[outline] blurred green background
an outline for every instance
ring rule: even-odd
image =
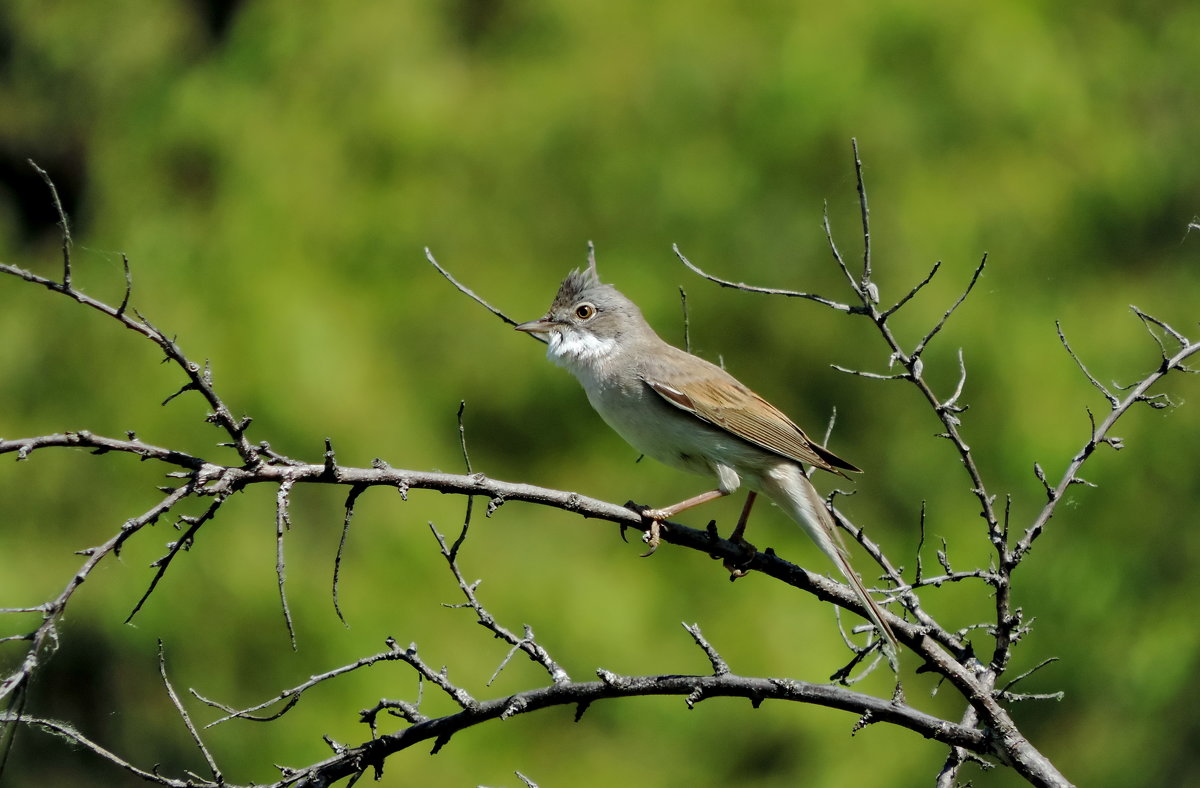
[[[462,470],[454,415],[461,399],[475,471],[611,499],[663,504],[699,491],[701,481],[643,462],[600,423],[571,379],[530,342],[453,290],[422,258],[426,244],[463,281],[517,319],[536,318],[594,239],[603,276],[636,300],[668,340],[682,341],[679,286],[687,289],[693,350],[726,366],[817,434],[837,406],[833,448],[867,470],[841,505],[912,571],[921,501],[928,502],[926,567],[944,536],[957,570],[990,558],[967,480],[933,417],[908,387],[837,374],[830,363],[886,372],[887,352],[868,324],[813,304],[725,291],[686,272],[670,252],[675,241],[696,264],[725,277],[850,299],[819,227],[825,199],[842,250],[859,259],[858,208],[849,139],[857,136],[866,165],[877,277],[890,304],[942,259],[942,273],[895,322],[910,348],[958,294],[985,250],[990,263],[976,291],[925,356],[928,376],[945,396],[954,388],[960,346],[969,369],[964,431],[995,494],[1012,496],[1013,528],[1023,528],[1044,501],[1033,462],[1056,480],[1088,434],[1085,407],[1107,408],[1057,343],[1055,319],[1100,380],[1131,383],[1157,364],[1157,352],[1127,304],[1195,333],[1200,238],[1185,229],[1200,210],[1200,7],[1193,3],[734,3],[478,0],[335,3],[9,0],[0,6],[0,260],[57,276],[59,238],[44,187],[24,161],[32,157],[56,179],[74,223],[75,283],[97,297],[120,301],[123,252],[133,265],[134,305],[197,360],[208,359],[228,405],[255,418],[250,437],[312,462],[330,436],[343,464]],[[489,688],[484,685],[506,653],[463,610],[426,523],[450,532],[462,521],[462,499],[374,490],[361,497],[342,569],[343,628],[329,594],[344,490],[297,489],[286,557],[300,651],[289,650],[275,591],[273,490],[253,489],[228,502],[129,627],[121,624],[175,530],[166,522],[141,535],[76,594],[58,652],[31,697],[30,712],[64,718],[144,768],[205,770],[157,678],[155,639],[164,640],[172,681],[233,705],[249,705],[398,638],[483,699],[545,681],[529,661],[517,658]],[[1125,452],[1101,451],[1083,474],[1100,488],[1075,487],[1017,577],[1016,600],[1037,623],[1013,660],[1014,675],[1053,655],[1062,659],[1022,686],[1066,698],[1016,709],[1034,744],[1082,786],[1179,785],[1199,780],[1194,556],[1200,553],[1196,380],[1167,385],[1180,408],[1135,411],[1120,426]],[[607,525],[511,503],[477,524],[462,561],[493,613],[517,632],[526,622],[575,679],[595,671],[690,673],[709,667],[678,622],[697,622],[738,673],[822,680],[845,660],[830,608],[755,576],[731,585],[717,563],[667,547],[645,561]],[[389,760],[382,785],[520,785],[515,769],[542,785],[931,785],[945,748],[879,725],[850,736],[852,717],[812,707],[711,700],[689,712],[680,698],[598,704],[576,725],[565,708],[486,725],[458,736],[436,757],[421,746]],[[0,435],[12,438],[75,429],[140,438],[234,463],[194,393],[158,407],[182,380],[149,343],[67,300],[7,277],[0,282]],[[82,560],[71,552],[101,542],[157,499],[162,467],[58,449],[0,469],[0,606],[36,604],[57,594]],[[280,722],[227,724],[207,733],[229,781],[277,780],[272,763],[300,766],[327,756],[321,734],[352,744],[369,736],[355,715],[382,697],[416,699],[412,671],[384,664],[317,690]],[[137,781],[47,736],[24,732],[5,775],[10,785],[132,785]],[[926,592],[927,605],[952,629],[985,620],[992,601],[977,584]],[[829,571],[795,528],[764,508],[749,537],[807,566]],[[957,720],[962,704],[926,676],[909,676],[908,697],[922,708]],[[692,518],[729,527],[741,501],[725,501]],[[1011,772],[967,770],[976,785],[1018,785]],[[425,713],[451,710],[427,687]],[[887,676],[874,675],[861,688],[887,694]]]

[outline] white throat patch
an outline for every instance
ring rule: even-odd
[[[561,365],[570,365],[598,360],[610,355],[616,348],[616,340],[609,338],[600,338],[589,332],[568,329],[551,331],[548,335],[547,355],[550,360]]]

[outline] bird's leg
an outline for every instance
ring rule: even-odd
[[[685,500],[668,507],[653,509],[644,509],[641,513],[644,517],[654,520],[660,521],[669,519],[682,512],[724,496],[729,493],[719,489],[714,489]]]
[[[662,521],[669,519],[682,512],[724,496],[729,493],[719,489],[714,489],[664,508],[652,509],[643,509],[639,512],[642,516],[650,521],[650,525],[643,539],[650,549],[642,556],[647,557],[654,554],[660,542],[660,536],[662,528]]]
[[[747,544],[744,539],[744,534],[750,513],[757,496],[756,491],[749,491],[747,498],[740,516],[735,528],[730,537],[730,541],[740,544]]]
[[[729,572],[732,580],[746,575],[748,571],[744,568],[757,552],[756,547],[744,539],[744,534],[748,518],[757,496],[755,491],[750,490],[736,526],[730,537],[730,541],[742,547],[745,553],[745,557],[741,563],[736,563],[728,558],[722,563]]]

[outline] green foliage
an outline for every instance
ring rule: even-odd
[[[134,306],[212,368],[226,402],[255,419],[251,437],[312,462],[329,435],[344,464],[461,469],[454,414],[462,399],[475,470],[606,498],[662,504],[697,491],[696,481],[642,462],[595,418],[571,379],[542,360],[540,349],[455,292],[423,261],[423,246],[486,299],[522,320],[541,315],[561,277],[596,240],[602,275],[636,299],[667,338],[681,336],[678,286],[687,288],[694,351],[726,366],[817,433],[837,406],[833,448],[868,470],[845,505],[896,557],[913,555],[920,501],[927,501],[930,541],[946,538],[958,569],[987,559],[976,503],[936,423],[907,390],[832,372],[829,363],[884,372],[887,355],[866,326],[812,304],[731,293],[691,277],[669,251],[673,241],[700,267],[736,280],[846,297],[820,228],[824,199],[842,251],[858,254],[858,214],[848,138],[858,137],[866,164],[876,268],[891,302],[943,259],[941,274],[900,320],[910,347],[959,293],[983,252],[991,253],[981,284],[925,358],[931,379],[950,391],[961,346],[968,366],[966,431],[996,491],[1012,491],[1015,525],[1042,505],[1035,460],[1055,479],[1086,437],[1085,406],[1105,407],[1057,344],[1055,319],[1100,380],[1132,381],[1158,360],[1127,303],[1186,328],[1197,320],[1197,239],[1184,230],[1199,208],[1199,5],[1187,4],[765,3],[517,2],[247,2],[215,33],[191,4],[16,1],[0,7],[0,145],[7,171],[30,157],[73,182],[76,282],[99,297],[120,301],[123,252],[134,270]],[[530,664],[516,660],[490,690],[482,686],[505,652],[484,646],[468,614],[438,607],[458,599],[425,525],[456,529],[463,502],[429,494],[363,496],[343,568],[342,603],[353,629],[335,620],[328,594],[343,501],[324,488],[299,493],[286,551],[300,652],[288,651],[274,585],[273,502],[262,490],[233,502],[171,573],[131,629],[117,626],[145,586],[162,547],[140,539],[79,596],[58,655],[31,702],[49,714],[89,687],[96,708],[84,731],[147,766],[169,754],[202,769],[164,694],[141,677],[155,670],[155,638],[163,637],[174,683],[244,705],[397,640],[410,641],[484,698],[540,680]],[[1181,784],[1198,777],[1194,669],[1199,653],[1187,591],[1195,581],[1199,411],[1139,411],[1124,424],[1125,452],[1106,452],[1083,474],[1101,488],[1075,488],[1017,581],[1020,602],[1037,621],[1016,670],[1059,656],[1026,690],[1067,690],[1065,701],[1021,710],[1037,745],[1080,785]],[[730,587],[716,566],[667,550],[644,562],[606,526],[512,504],[477,524],[464,560],[490,607],[514,629],[527,621],[574,676],[609,670],[699,672],[707,667],[677,622],[696,620],[737,672],[822,679],[842,658],[830,609],[752,577]],[[517,785],[514,769],[545,785],[930,784],[943,750],[877,725],[848,740],[849,718],[819,709],[647,700],[592,709],[578,726],[561,710],[471,730],[433,759],[415,750],[389,762],[384,784]],[[8,438],[82,428],[211,454],[218,438],[194,394],[157,407],[181,382],[150,345],[82,308],[13,280],[0,280],[0,434]],[[152,502],[157,470],[128,460],[43,452],[0,473],[0,605],[36,604],[63,586],[78,563],[70,552],[99,542]],[[290,725],[216,728],[210,735],[231,780],[274,779],[267,762],[308,763],[325,752],[314,731],[351,743],[367,737],[352,713],[384,697],[413,697],[411,674],[382,665],[300,704]],[[24,733],[12,765],[44,783],[130,784],[56,742]],[[55,228],[26,229],[14,195],[0,189],[0,259],[52,275],[60,263]],[[760,512],[750,538],[810,565],[816,555],[782,519]],[[991,600],[962,587],[946,590],[934,609],[961,627],[985,616]],[[732,522],[736,501],[697,515]],[[1016,785],[1014,775],[989,773],[975,784]],[[935,696],[928,707],[955,716],[954,704]],[[914,678],[910,697],[933,689]],[[1194,380],[1172,390],[1184,402]]]

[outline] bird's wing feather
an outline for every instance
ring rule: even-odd
[[[704,378],[689,381],[683,386],[673,386],[643,375],[644,382],[668,403],[710,424],[763,448],[799,462],[803,462],[838,474],[841,470],[860,471],[856,467],[815,443],[783,413],[728,374],[719,380]]]

